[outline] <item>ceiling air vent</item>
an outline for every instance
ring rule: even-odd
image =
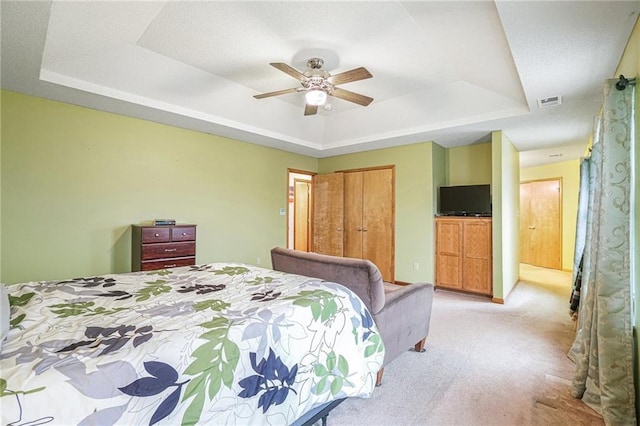
[[[559,105],[562,103],[562,98],[560,95],[552,97],[537,100],[538,106],[539,108],[543,108],[552,106]]]

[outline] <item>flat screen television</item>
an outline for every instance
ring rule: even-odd
[[[443,186],[439,188],[439,207],[438,212],[440,215],[453,216],[491,216],[491,193],[489,184],[484,184],[480,185]]]

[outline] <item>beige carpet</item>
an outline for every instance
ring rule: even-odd
[[[604,425],[600,416],[570,395],[571,380],[575,366],[566,356],[574,337],[574,326],[568,314],[571,274],[522,265],[520,281],[504,305],[492,304],[487,298],[440,290],[435,293],[431,330],[424,353],[407,352],[385,368],[383,384],[370,399],[349,399],[339,406],[327,417],[329,426],[350,425]]]

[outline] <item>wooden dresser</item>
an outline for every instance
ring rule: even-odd
[[[188,224],[181,225],[161,226],[152,226],[132,225],[132,271],[146,271],[170,268],[195,264],[196,246],[196,225]]]

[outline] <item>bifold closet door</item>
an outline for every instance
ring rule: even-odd
[[[350,171],[313,176],[313,252],[355,258],[363,258],[372,261],[379,269],[385,281],[393,282],[395,257],[394,238],[394,193],[393,168],[356,171]]]
[[[354,258],[363,258],[363,182],[363,172],[350,172],[344,174],[344,197],[345,201],[344,212],[344,256]]]
[[[345,227],[344,236],[344,256],[348,257],[368,259],[378,267],[385,281],[394,282],[394,210],[393,173],[392,169],[375,169],[371,170],[344,173],[344,223]]]
[[[378,169],[363,172],[363,202],[362,241],[363,251],[362,258],[372,260],[378,267],[384,280],[390,282],[394,282],[394,261],[395,257],[394,240],[394,220],[395,214],[394,210],[393,169]]]
[[[343,216],[344,204],[343,188],[344,184],[343,173],[333,173],[333,174],[314,175],[312,188],[313,194],[313,251],[318,253],[339,256],[343,256],[343,240],[344,220]]]

